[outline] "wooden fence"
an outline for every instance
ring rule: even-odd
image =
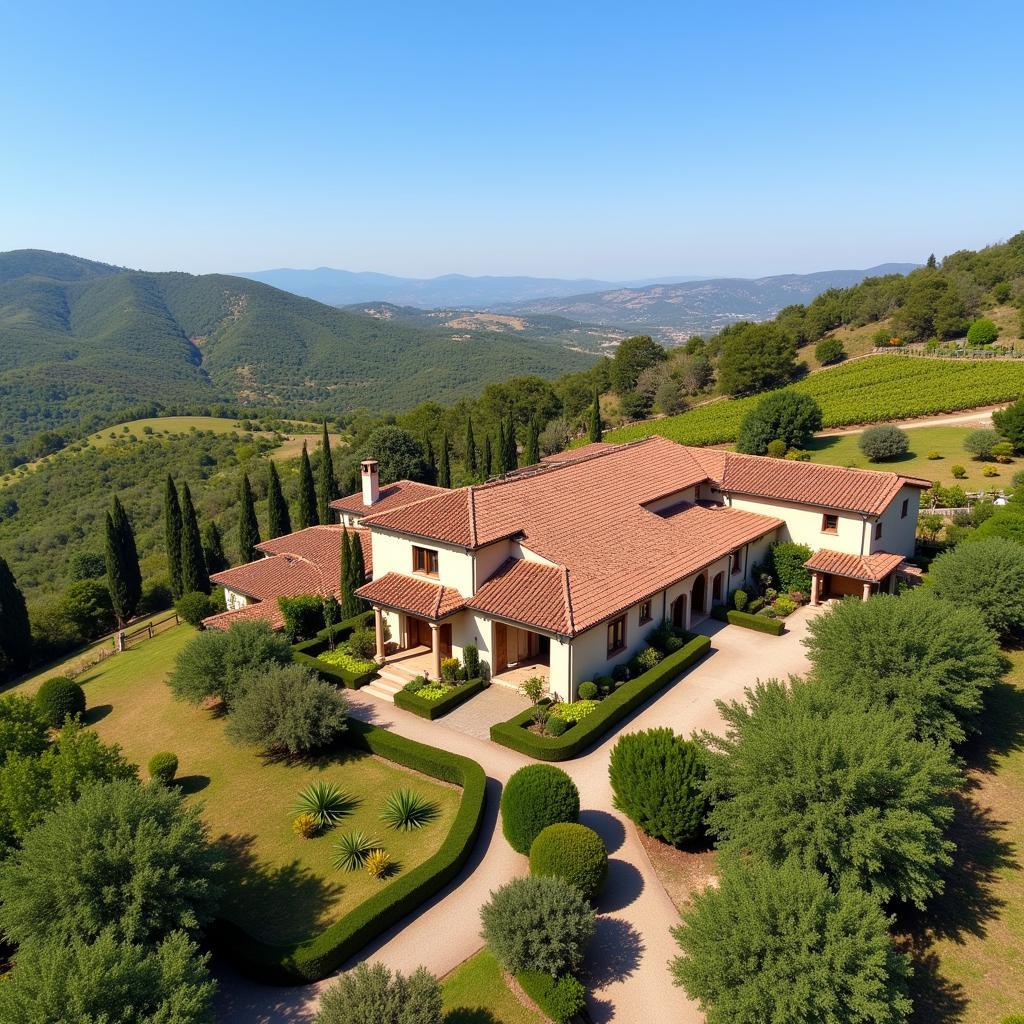
[[[179,616],[175,611],[162,619],[152,621],[145,625],[129,633],[122,632],[117,635],[117,650],[124,651],[144,641],[179,624]]]

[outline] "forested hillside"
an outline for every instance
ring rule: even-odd
[[[30,250],[0,254],[0,442],[13,446],[41,431],[82,425],[85,421],[147,402],[175,408],[215,405],[318,409],[338,415],[358,406],[376,410],[407,408],[429,397],[452,398],[514,373],[557,374],[588,365],[592,358],[555,340],[474,327],[469,330],[407,324],[329,307],[252,281],[227,276],[129,271],[59,254]]]

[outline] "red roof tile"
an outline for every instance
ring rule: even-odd
[[[267,621],[270,628],[275,630],[284,627],[284,619],[276,600],[265,602],[261,601],[233,610],[222,612],[204,619],[203,624],[207,629],[226,630],[237,621],[254,620]]]
[[[393,509],[409,503],[444,491],[446,489],[415,481],[400,480],[393,483],[381,486],[377,502],[370,506],[364,505],[361,491],[335,500],[329,504],[332,509],[361,516]]]
[[[355,593],[373,604],[404,611],[435,621],[456,612],[465,606],[465,601],[457,591],[425,579],[406,576],[398,573],[390,572],[360,588]]]
[[[508,559],[477,591],[467,606],[478,611],[563,635],[573,635],[574,627],[567,569],[521,559]]]
[[[805,567],[813,571],[876,583],[881,581],[892,572],[901,567],[904,562],[903,556],[886,552],[876,552],[866,556],[845,553],[822,548],[804,563]]]
[[[338,525],[318,525],[277,538],[266,540],[257,545],[257,549],[268,554],[284,553],[312,561],[323,571],[334,571],[340,560],[340,540],[345,527]],[[368,575],[372,574],[372,546],[370,532],[360,527],[349,527],[349,533],[358,537],[362,545],[364,562]]]

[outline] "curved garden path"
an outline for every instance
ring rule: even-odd
[[[609,879],[600,901],[597,933],[588,954],[589,1010],[596,1024],[613,1021],[623,1024],[671,1019],[682,1024],[702,1024],[701,1012],[671,982],[667,964],[677,951],[669,931],[678,921],[678,914],[656,875],[632,825],[613,808],[607,769],[609,752],[619,734],[664,724],[687,736],[694,730],[722,728],[715,700],[738,698],[755,679],[804,672],[807,664],[801,641],[813,609],[801,608],[788,621],[788,632],[778,638],[708,620],[701,629],[712,637],[712,652],[655,700],[635,713],[586,756],[559,765],[573,777],[581,793],[581,820],[602,834],[610,853]],[[498,820],[500,789],[511,773],[531,759],[493,743],[424,720],[364,694],[351,694],[352,714],[411,738],[451,750],[477,760],[488,774],[488,808],[473,858],[456,882],[361,952],[360,959],[379,960],[406,973],[421,964],[442,977],[480,949],[479,910],[493,889],[527,870],[526,859],[512,851],[502,836]],[[249,1024],[312,1021],[323,983],[285,988],[259,986],[219,963],[217,1020]]]

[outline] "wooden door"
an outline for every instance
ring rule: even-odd
[[[495,672],[500,673],[506,671],[508,667],[508,645],[507,628],[504,623],[498,622],[494,624],[495,658]]]
[[[692,609],[694,614],[700,615],[705,613],[706,587],[706,579],[704,575],[697,576],[697,578],[692,589]]]
[[[440,626],[439,634],[441,658],[450,658],[452,655],[452,627],[450,623],[445,623]]]
[[[672,614],[672,624],[675,629],[686,629],[686,603],[687,599],[685,594],[678,596],[671,604]]]

